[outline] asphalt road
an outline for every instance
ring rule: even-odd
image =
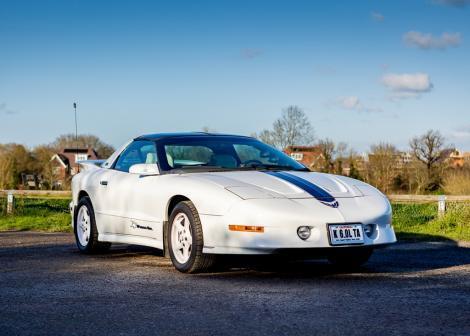
[[[399,244],[391,248],[377,251],[368,264],[356,273],[341,273],[323,261],[312,261],[285,265],[274,271],[254,269],[232,269],[210,274],[184,275],[174,270],[168,260],[160,256],[157,250],[130,246],[115,246],[109,253],[98,256],[83,256],[76,251],[71,234],[23,233],[0,233],[0,335],[109,335],[320,335],[470,335],[470,247],[439,243]]]

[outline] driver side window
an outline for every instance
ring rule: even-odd
[[[117,170],[125,172],[129,172],[129,169],[132,165],[144,163],[155,164],[157,163],[157,156],[155,144],[153,141],[138,140],[131,143],[121,154],[117,160],[113,168]]]

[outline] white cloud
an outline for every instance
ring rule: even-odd
[[[434,0],[434,3],[447,6],[458,7],[462,8],[466,6],[468,4],[470,4],[470,0]]]
[[[382,14],[378,12],[371,12],[371,18],[375,21],[380,22],[384,21],[385,18],[384,18],[383,14]]]
[[[431,34],[414,31],[410,31],[404,34],[403,39],[406,44],[413,47],[417,47],[423,49],[445,49],[449,47],[456,47],[460,45],[461,41],[461,36],[459,32],[451,33],[445,32],[439,36],[436,37]]]
[[[391,98],[396,98],[400,99],[413,98],[419,97],[423,93],[431,91],[433,87],[433,85],[428,74],[423,73],[407,74],[391,74],[385,74],[382,78],[382,84],[391,90],[392,93]]]
[[[334,104],[344,109],[351,110],[359,112],[373,113],[374,112],[382,112],[382,109],[380,108],[365,106],[360,99],[356,96],[347,96],[343,97],[338,97]]]
[[[347,97],[343,97],[339,99],[340,102],[342,107],[348,109],[355,109],[359,107],[360,105],[359,98],[355,96],[349,96]]]

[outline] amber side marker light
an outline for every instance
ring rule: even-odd
[[[236,225],[229,225],[229,230],[231,231],[235,231],[252,232],[263,233],[264,231],[264,227],[258,226],[254,226]]]

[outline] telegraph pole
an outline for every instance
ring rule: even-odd
[[[77,153],[78,155],[78,132],[77,115],[77,105],[75,101],[73,104],[73,105],[75,117],[75,141]]]
[[[73,104],[75,119],[75,138],[76,154],[75,158],[79,157],[78,156],[78,131],[77,114],[77,104],[75,101]],[[77,172],[79,172],[79,165],[75,161],[75,163],[77,167]],[[74,160],[76,161],[76,159]]]

